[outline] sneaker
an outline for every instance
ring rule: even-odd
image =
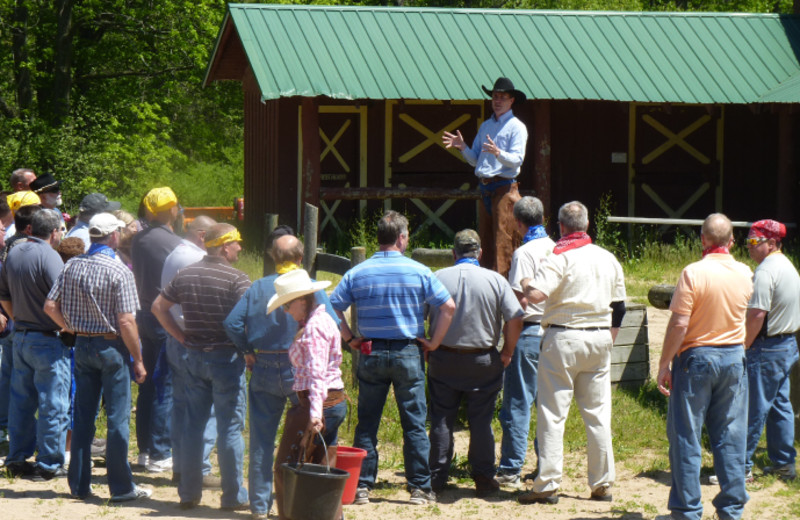
[[[153,494],[151,489],[141,487],[135,484],[133,490],[127,493],[119,495],[115,495],[110,498],[110,502],[122,502],[135,500],[143,498],[148,498]]]
[[[483,475],[474,475],[473,478],[475,485],[477,498],[484,498],[490,496],[499,490],[500,486],[499,482],[494,478],[490,478]]]
[[[91,457],[104,458],[106,457],[106,439],[96,438],[92,440],[90,449],[91,451]]]
[[[149,457],[148,453],[140,453],[138,456],[136,465],[143,467],[146,467],[149,461]]]
[[[0,428],[0,444],[7,443],[9,442],[9,437],[8,430],[3,428]]]
[[[203,476],[202,483],[202,487],[205,489],[217,489],[221,488],[221,478],[209,474]]]
[[[718,476],[717,478],[716,474],[713,474],[708,477],[708,483],[711,485],[718,485],[719,483]]]
[[[355,498],[353,504],[356,505],[361,505],[368,504],[369,500],[370,490],[366,487],[359,487],[356,491]]]
[[[498,473],[494,479],[502,486],[510,487],[516,489],[520,489],[522,486],[522,481],[520,473],[512,474]]]
[[[549,504],[557,504],[559,500],[559,496],[557,494],[555,489],[550,491],[539,492],[533,491],[520,495],[517,499],[520,504],[532,504],[536,503]]]
[[[613,500],[609,485],[602,485],[591,492],[590,499],[596,501],[605,501],[609,502]]]
[[[36,465],[32,473],[25,478],[29,478],[32,481],[39,482],[48,481],[57,478],[65,478],[67,475],[67,471],[62,467],[58,467],[54,470],[48,470],[38,465]]]
[[[424,505],[436,502],[436,496],[434,492],[430,491],[426,492],[419,488],[414,488],[411,492],[409,502],[414,505]]]
[[[182,510],[189,510],[194,508],[198,506],[200,502],[198,501],[200,500],[191,500],[189,501],[181,501],[179,504],[179,508]]]
[[[711,485],[718,485],[719,483],[718,477],[714,473],[708,477],[708,483]],[[745,480],[746,483],[754,483],[755,480],[753,475],[752,470],[747,472]]]
[[[231,506],[221,506],[220,510],[225,511],[242,511],[249,510],[250,506],[251,505],[247,502],[243,502],[245,503],[241,503],[235,504]]]
[[[796,470],[794,464],[789,464],[782,466],[770,466],[764,467],[763,471],[765,475],[775,475],[782,480],[786,481],[793,480],[797,478]]]
[[[68,467],[71,460],[71,451],[65,451],[64,456],[64,461],[63,465],[64,467]]]
[[[12,477],[26,477],[31,476],[35,472],[36,468],[33,464],[27,461],[23,461],[21,462],[7,462],[6,467],[7,473]]]
[[[251,513],[251,519],[254,520],[264,520],[268,519],[268,513]]]
[[[153,473],[160,473],[172,470],[173,464],[172,457],[157,461],[152,459],[147,462],[145,466],[147,471]]]
[[[93,492],[93,487],[90,483],[89,490],[89,492],[85,494],[78,494],[70,492],[69,496],[73,499],[80,500],[86,500],[95,496]]]

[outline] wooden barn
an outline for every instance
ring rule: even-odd
[[[303,201],[319,205],[322,242],[344,232],[361,211],[369,214],[391,207],[411,215],[412,231],[427,229],[446,235],[476,223],[478,196],[472,168],[441,143],[441,132],[459,129],[470,143],[483,119],[492,115],[490,104],[481,87],[504,75],[529,97],[515,113],[529,128],[526,160],[519,178],[521,191],[538,195],[545,203],[552,223],[559,204],[578,198],[593,210],[602,194],[611,193],[617,216],[702,218],[716,209],[739,221],[771,217],[794,222],[798,211],[797,116],[800,99],[800,17],[764,14],[486,10],[230,4],[218,37],[204,82],[240,80],[244,94],[246,231],[254,239],[261,237],[265,213],[279,213],[281,223],[299,226]]]

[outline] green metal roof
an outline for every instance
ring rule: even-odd
[[[491,10],[231,4],[220,35],[232,22],[265,100],[288,96],[324,96],[341,99],[390,99],[463,100],[484,98],[480,85],[490,86],[499,75],[508,77],[531,98],[690,103],[800,103],[800,17],[790,15],[699,13]],[[205,81],[216,80],[213,70],[225,44],[220,37]]]

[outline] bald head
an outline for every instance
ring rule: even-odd
[[[303,257],[303,243],[296,237],[292,235],[285,235],[278,238],[274,241],[270,253],[276,265],[288,262],[292,262],[299,265],[302,261]]]
[[[213,226],[216,225],[216,221],[209,217],[204,215],[200,215],[192,220],[187,226],[186,239],[198,246],[205,249],[204,243],[207,231]]]
[[[703,224],[701,233],[704,240],[704,247],[724,247],[729,245],[732,239],[732,233],[733,231],[731,221],[724,214],[718,213],[713,213],[706,218]]]

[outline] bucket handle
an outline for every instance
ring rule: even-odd
[[[328,453],[327,446],[321,432],[316,432],[322,442],[323,448],[325,454],[325,458],[327,473],[331,472],[329,457]],[[302,467],[305,463],[305,456],[306,446],[307,445],[303,444],[298,463],[297,465],[298,469]]]

